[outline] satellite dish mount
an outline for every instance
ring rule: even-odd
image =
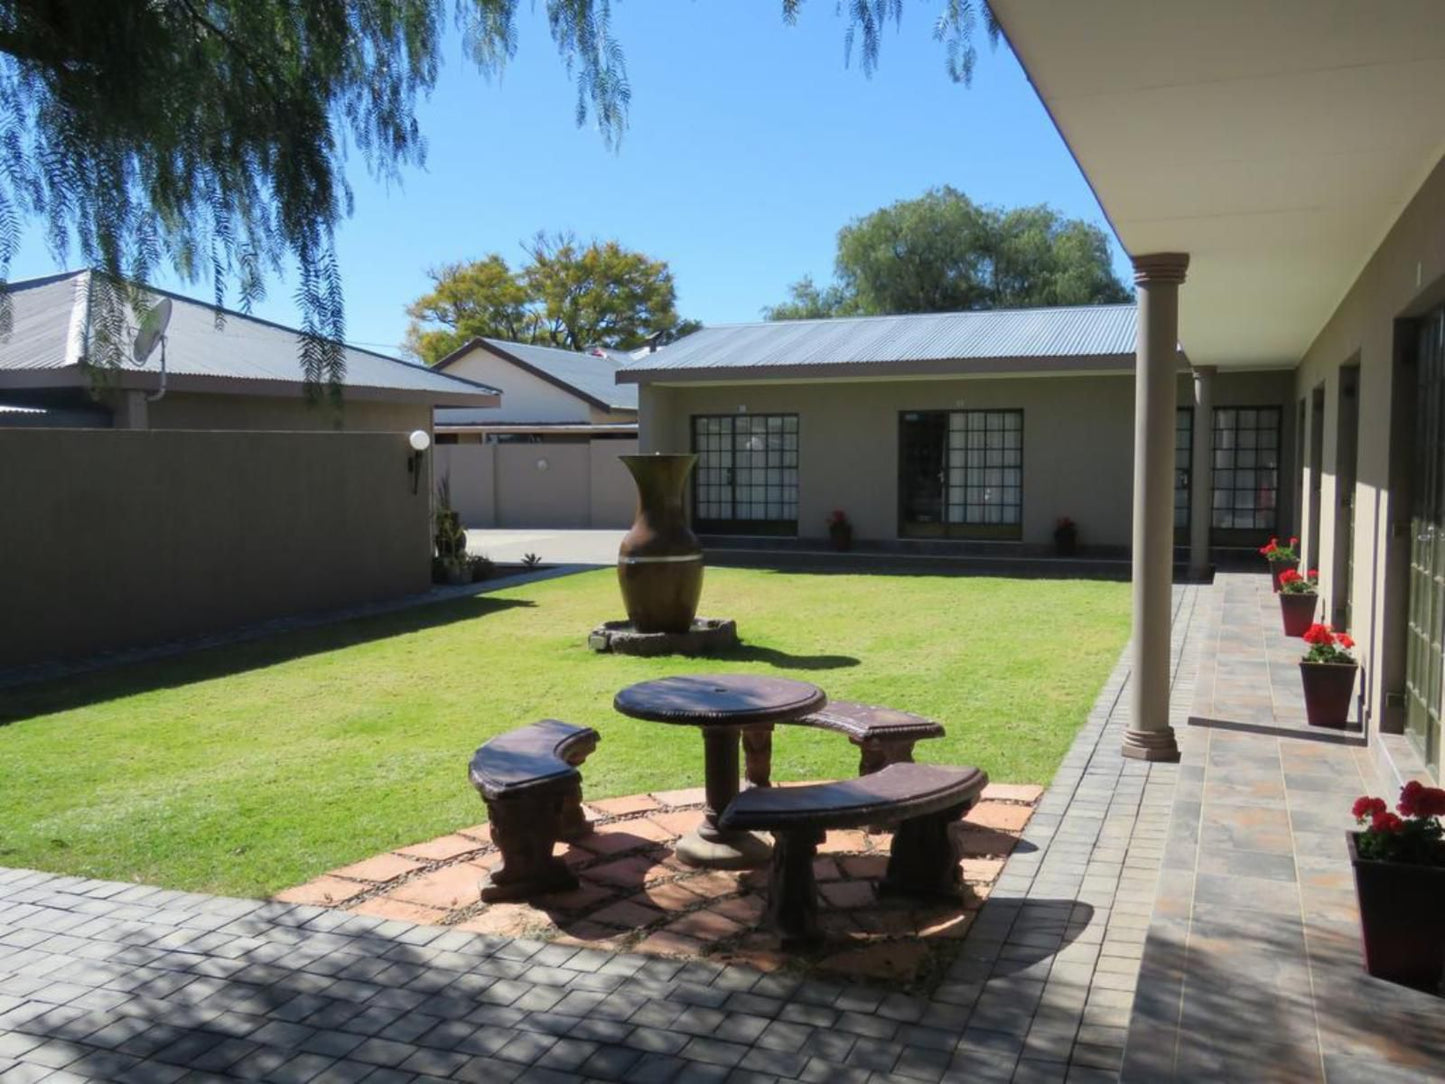
[[[160,347],[160,379],[158,389],[155,393],[147,396],[148,403],[158,401],[165,395],[167,380],[166,353],[166,333],[172,313],[172,301],[168,298],[163,298],[143,315],[133,343],[133,358],[138,366],[145,366],[156,347]]]

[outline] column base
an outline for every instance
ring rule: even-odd
[[[1123,735],[1121,752],[1124,757],[1155,762],[1177,762],[1181,758],[1173,728],[1167,726],[1161,729],[1141,730],[1130,728]]]

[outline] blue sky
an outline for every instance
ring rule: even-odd
[[[497,251],[516,263],[522,242],[543,228],[612,239],[669,262],[676,277],[680,314],[712,323],[757,320],[761,306],[783,299],[788,283],[809,272],[821,283],[831,277],[836,230],[855,216],[947,183],[981,202],[1008,205],[1047,202],[1067,213],[1107,226],[1082,177],[1006,45],[992,51],[980,33],[980,62],[971,89],[950,82],[941,46],[931,38],[932,5],[910,0],[901,27],[886,30],[879,68],[870,79],[844,61],[844,25],[830,0],[810,0],[795,27],[782,24],[780,0],[625,0],[614,5],[614,26],[625,48],[633,93],[630,126],[618,152],[607,151],[595,129],[574,126],[575,91],[549,38],[543,13],[521,4],[518,54],[499,83],[485,80],[451,41],[439,86],[419,112],[429,146],[427,165],[389,188],[372,182],[358,159],[348,170],[356,192],[355,214],[338,233],[351,341],[393,351],[406,331],[405,305],[427,288],[426,268]],[[31,229],[11,271],[16,280],[58,269],[37,231]],[[295,324],[290,282],[275,279],[257,314]],[[156,283],[208,300],[206,284]],[[1115,245],[1115,265],[1126,282],[1126,260]]]

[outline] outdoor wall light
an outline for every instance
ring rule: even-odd
[[[424,453],[431,445],[431,437],[427,431],[418,429],[409,433],[408,442],[412,450],[408,462],[408,470],[412,477],[412,488],[413,494],[417,494]]]
[[[545,458],[538,458],[536,466],[539,471],[544,471],[548,470],[549,466],[548,460]]]

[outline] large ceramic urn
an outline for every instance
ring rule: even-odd
[[[697,459],[696,454],[656,454],[620,456],[632,475],[639,493],[636,520],[620,545],[618,567],[619,580],[629,620],[638,632],[684,633],[690,629],[697,610],[703,578],[703,558],[700,543],[687,524],[684,502],[685,485]]]

